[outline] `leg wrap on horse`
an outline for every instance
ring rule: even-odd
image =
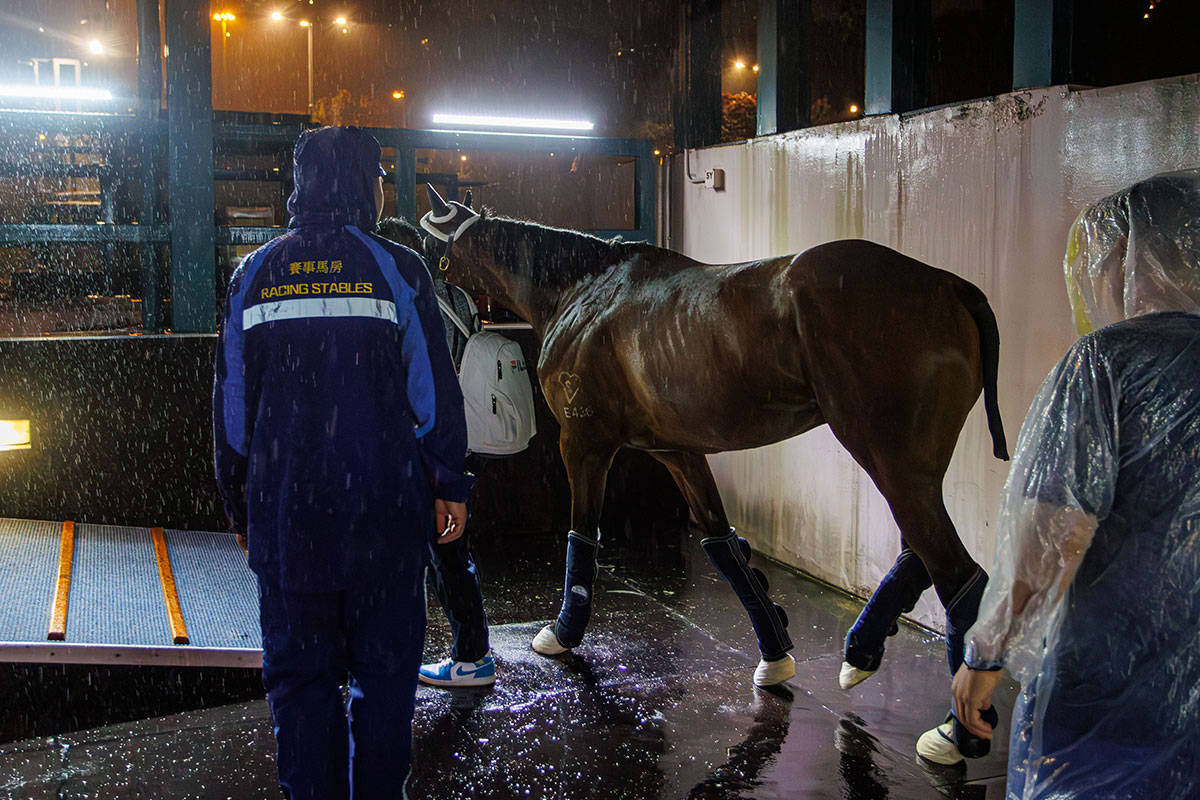
[[[951,675],[955,674],[964,659],[965,635],[977,618],[980,604],[988,579],[987,573],[978,566],[975,574],[962,586],[946,607],[946,632],[947,654]]]
[[[897,623],[900,616],[913,610],[922,593],[931,586],[932,581],[921,559],[911,549],[904,549],[866,605],[847,635],[845,643],[845,661],[856,668],[867,671],[875,671],[879,667],[885,648],[885,639],[897,631]]]
[[[773,661],[784,657],[793,646],[786,629],[786,618],[768,596],[765,576],[748,566],[746,552],[749,548],[744,539],[739,539],[732,529],[727,536],[709,538],[702,540],[701,547],[720,575],[731,586],[747,612],[757,635],[759,647],[764,660]]]
[[[589,621],[592,604],[593,589],[597,568],[597,554],[599,542],[588,538],[574,531],[569,531],[568,538],[565,580],[562,606],[554,629],[555,635],[563,646],[571,648],[580,644]]]

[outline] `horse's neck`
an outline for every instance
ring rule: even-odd
[[[487,280],[493,290],[492,296],[531,323],[541,339],[559,310],[560,302],[574,293],[581,284],[603,273],[626,255],[622,252],[597,245],[603,244],[583,235],[575,242],[572,232],[542,229],[503,219],[486,220],[486,225],[493,226],[493,235],[507,237],[510,243],[514,240],[523,241],[526,253],[540,248],[550,251],[542,254],[543,258],[561,257],[576,266],[575,270],[559,269],[551,277],[544,272],[535,278],[536,270],[527,269],[527,265],[503,263],[500,248],[481,253],[486,264]]]
[[[488,271],[484,283],[490,297],[501,305],[511,310],[532,325],[540,340],[543,336],[547,325],[555,313],[560,290],[536,286],[529,280],[506,270],[494,264]]]

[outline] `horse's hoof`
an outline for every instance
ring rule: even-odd
[[[550,656],[558,655],[567,651],[569,648],[565,647],[560,643],[555,634],[552,625],[547,625],[535,636],[532,642],[532,649],[536,652],[543,655]]]
[[[875,673],[875,670],[862,670],[844,661],[841,666],[839,677],[839,684],[841,689],[847,690],[867,679]]]
[[[754,680],[754,686],[769,686],[780,683],[791,678],[795,675],[795,659],[789,654],[776,661],[761,660],[755,671]]]

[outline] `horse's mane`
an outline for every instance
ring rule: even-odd
[[[532,222],[495,216],[489,209],[483,209],[480,220],[466,236],[476,237],[477,245],[492,257],[495,263],[507,266],[514,273],[528,279],[537,286],[561,287],[589,274],[599,274],[612,265],[628,257],[634,248],[644,247],[644,243],[626,243],[617,238],[608,240],[577,231],[555,228]]]
[[[481,210],[481,219],[465,234],[496,263],[540,286],[553,287],[564,286],[587,274],[598,274],[628,256],[634,248],[647,246],[643,243],[625,243],[618,238],[604,239],[577,231],[551,227],[532,222],[496,216],[487,208]],[[417,251],[428,259],[436,259],[437,252],[425,252],[427,235],[423,229],[402,217],[388,217],[380,220],[378,234]]]

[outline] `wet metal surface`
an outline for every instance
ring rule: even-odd
[[[919,733],[941,720],[949,700],[943,642],[911,626],[890,640],[883,667],[875,676],[847,693],[836,687],[842,636],[859,609],[858,603],[755,556],[790,618],[798,674],[776,693],[754,689],[750,681],[757,658],[752,631],[728,587],[719,581],[695,543],[681,534],[660,532],[614,539],[602,551],[595,615],[587,639],[574,653],[555,660],[536,655],[528,645],[534,633],[557,612],[563,545],[558,536],[532,536],[480,543],[475,548],[485,587],[499,678],[495,687],[450,691],[421,688],[417,703],[414,798],[760,798],[1003,798],[1006,749],[1001,741],[991,756],[969,764],[966,782],[958,772],[927,772],[916,762],[912,747]],[[131,797],[276,798],[271,726],[265,702],[255,701],[0,746],[0,797],[125,798]],[[431,609],[427,659],[441,658],[448,646],[448,630],[435,603]],[[1001,719],[1007,719],[1012,696],[1006,696]]]

